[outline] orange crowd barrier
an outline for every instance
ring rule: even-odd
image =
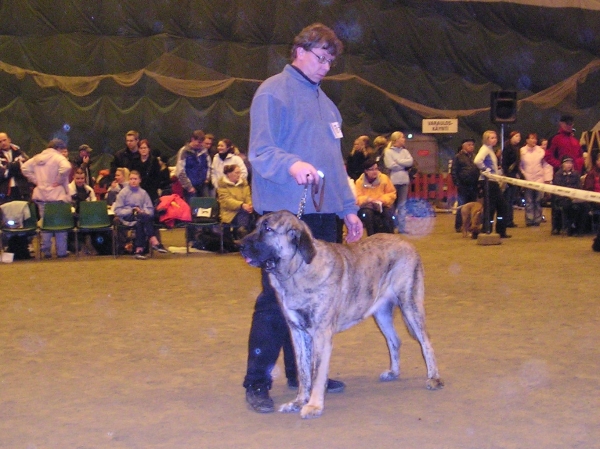
[[[422,173],[417,173],[411,183],[409,191],[409,198],[424,199],[429,201],[435,205],[451,208],[457,198],[457,190],[455,185],[453,184],[451,176],[445,173],[444,174],[434,173],[430,174]]]

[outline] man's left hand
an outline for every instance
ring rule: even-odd
[[[346,238],[346,243],[352,243],[357,241],[362,238],[363,230],[363,226],[362,222],[356,214],[349,214],[344,217],[344,221],[348,231]]]

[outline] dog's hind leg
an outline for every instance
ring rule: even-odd
[[[389,352],[390,362],[390,369],[380,374],[380,381],[391,381],[397,379],[400,374],[400,368],[399,364],[400,360],[400,352],[401,341],[396,332],[393,321],[393,310],[395,303],[389,302],[382,305],[373,315],[375,321],[386,340]]]
[[[428,379],[426,385],[427,389],[433,390],[442,388],[444,384],[440,378],[433,348],[430,342],[425,326],[424,295],[424,289],[422,265],[419,262],[415,267],[414,275],[412,285],[407,285],[408,288],[400,293],[400,308],[409,333],[420,343],[427,370]]]

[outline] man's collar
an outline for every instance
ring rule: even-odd
[[[294,69],[311,84],[317,86],[321,84],[311,80],[305,75],[303,71],[296,66],[292,64],[290,64],[293,69]]]

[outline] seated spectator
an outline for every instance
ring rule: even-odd
[[[86,176],[85,172],[82,168],[77,168],[74,173],[73,180],[68,187],[72,205],[75,209],[75,213],[79,213],[79,206],[82,201],[96,201],[96,196],[94,190],[85,182]]]
[[[161,253],[166,253],[167,251],[159,241],[155,234],[154,223],[154,208],[147,192],[140,187],[141,179],[140,173],[133,169],[129,176],[129,183],[123,187],[117,196],[113,208],[115,215],[126,225],[135,227],[135,238],[134,243],[135,251],[134,255],[136,259],[145,260],[144,252],[147,243],[150,243],[152,249]]]
[[[128,183],[130,173],[128,169],[123,167],[116,169],[114,179],[110,185],[107,192],[106,199],[108,205],[111,206],[115,201],[118,194]]]
[[[583,225],[583,218],[586,210],[585,203],[577,200],[562,196],[554,195],[552,203],[552,235],[559,235],[564,228],[569,235],[579,233]],[[574,168],[574,162],[571,156],[566,155],[562,157],[562,162],[561,166],[554,176],[553,181],[554,185],[578,189],[581,187],[580,174]]]
[[[217,196],[220,207],[221,222],[233,226],[237,228],[235,233],[237,238],[241,238],[253,229],[255,220],[255,216],[252,204],[250,188],[246,180],[241,177],[242,172],[239,166],[233,164],[225,166],[223,170],[224,176],[220,179],[217,190]]]
[[[228,139],[220,139],[217,145],[218,152],[214,157],[212,163],[212,170],[211,181],[214,187],[218,188],[220,179],[224,176],[224,167],[227,165],[236,165],[240,168],[241,178],[242,179],[246,180],[248,176],[248,172],[246,166],[241,157],[235,155],[235,148],[232,142]]]
[[[359,208],[358,215],[362,222],[369,236],[377,232],[381,228],[381,232],[390,233],[394,233],[394,226],[393,217],[394,211],[393,206],[396,199],[396,190],[390,179],[387,175],[380,173],[376,159],[372,157],[368,157],[364,164],[364,173],[355,181],[357,202]]]
[[[78,216],[80,209],[80,203],[88,201],[96,201],[96,196],[94,190],[85,182],[86,178],[86,172],[81,168],[76,168],[73,177],[73,181],[70,182],[68,187],[71,200],[71,204],[75,211],[76,217]],[[85,246],[86,234],[77,234],[79,247],[81,247],[86,254],[91,254],[92,252],[89,246]],[[75,251],[75,237],[74,233],[69,233],[68,247],[70,251]]]

